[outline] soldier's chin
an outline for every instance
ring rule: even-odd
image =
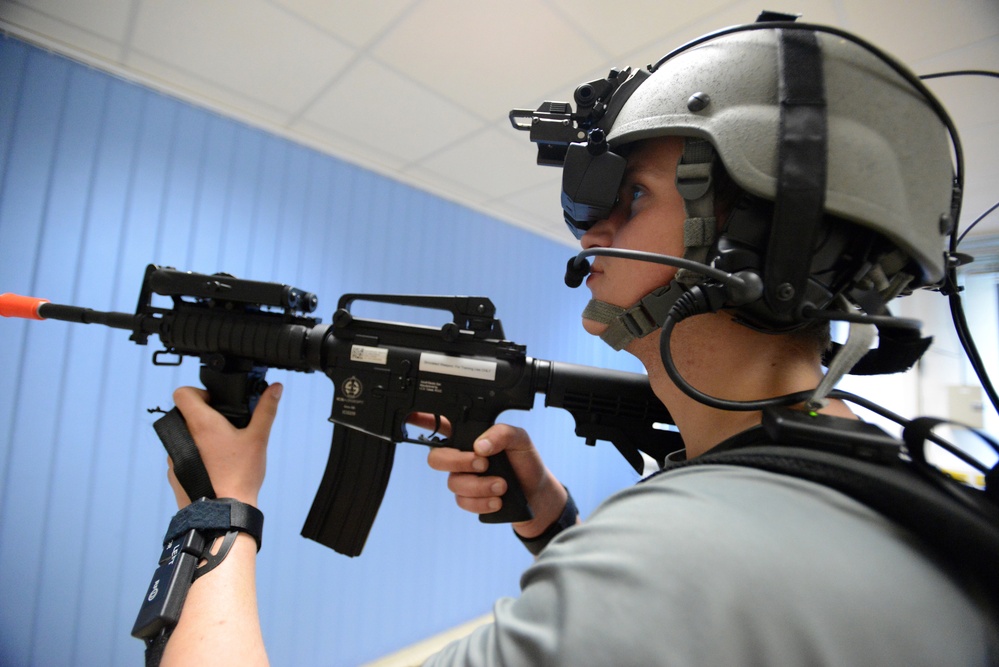
[[[607,323],[603,323],[583,317],[582,320],[582,325],[585,331],[590,334],[595,336],[599,336],[605,332],[609,326]]]

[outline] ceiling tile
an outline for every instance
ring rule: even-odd
[[[946,107],[955,124],[963,149],[965,161],[964,199],[961,224],[963,229],[995,203],[997,198],[995,184],[999,182],[999,162],[995,159],[999,151],[999,121],[995,110],[999,108],[999,79],[979,76],[962,76],[927,81],[927,85]],[[942,55],[921,60],[916,65],[916,71],[921,74],[945,71],[976,69],[999,71],[999,35],[961,48],[953,49]],[[994,214],[977,229],[977,233],[996,232],[999,228],[999,215]]]
[[[238,11],[222,0],[149,0],[141,5],[133,35],[132,48],[135,52],[173,69],[181,82],[187,77],[232,91],[238,91],[245,97],[293,113],[309,102],[354,55],[350,48],[304,21],[262,0],[241,0]]]
[[[752,0],[744,0],[727,6],[720,11],[701,17],[669,35],[671,43],[660,42],[659,46],[665,47],[659,57],[666,54],[688,42],[702,36],[730,26],[753,23],[761,10],[760,5]],[[799,15],[798,21],[817,24],[834,25],[838,23],[839,16],[835,5],[837,0],[807,0],[803,3],[799,0],[767,0],[766,9],[770,11]]]
[[[407,16],[407,20],[389,33],[372,51],[373,56],[404,75],[408,76],[490,121],[505,117],[510,109],[532,101],[530,91],[547,90],[576,72],[589,70],[603,62],[607,56],[542,3],[529,0],[510,0],[503,2],[468,2],[464,0],[425,0]]]
[[[200,106],[205,106],[225,115],[235,117],[255,125],[271,128],[285,126],[289,115],[288,110],[279,108],[270,104],[270,100],[260,100],[247,97],[238,89],[221,86],[214,81],[205,79],[185,71],[179,71],[174,67],[134,51],[127,61],[130,71],[138,77],[141,83]]]
[[[925,82],[944,105],[961,131],[981,126],[994,124],[996,120],[996,111],[999,107],[999,79],[979,76],[960,76],[932,79]],[[986,70],[999,71],[999,36],[978,45],[953,51],[943,57],[921,62],[916,71],[921,75],[941,72],[963,70]],[[997,144],[993,149],[999,149]]]
[[[0,17],[17,22],[18,17],[23,17],[30,14],[39,17],[35,20],[46,19],[52,23],[75,27],[82,32],[119,42],[126,36],[129,14],[134,0],[79,0],[75,1],[59,0],[33,0],[17,2],[5,0],[0,3]]]
[[[999,70],[999,31],[994,35],[988,38],[969,43],[963,46],[949,50],[943,54],[921,58],[910,63],[920,74],[946,70],[971,69]],[[978,79],[979,83],[984,83],[985,79]]]
[[[436,94],[369,59],[364,59],[351,68],[342,78],[307,110],[303,118],[315,125],[350,135],[355,141],[388,151],[403,162],[413,162],[436,150],[452,137],[467,135],[483,123],[469,113]]]
[[[121,41],[126,34],[129,2],[125,0],[110,1],[98,7],[91,7],[91,3],[67,3],[54,0],[26,3],[0,1],[0,20],[13,27],[23,29],[25,35],[37,39],[51,48],[78,53],[85,57],[94,57],[117,63],[121,52]]]
[[[655,63],[664,56],[692,40],[725,27],[753,22],[760,11],[760,6],[753,0],[724,1],[710,0],[708,12],[701,6],[696,8],[658,3],[643,3],[643,10],[632,12],[630,3],[628,12],[615,12],[616,5],[598,5],[604,9],[591,8],[591,15],[602,12],[600,21],[592,21],[593,26],[600,26],[601,36],[596,37],[612,54],[607,60],[587,72],[577,71],[556,90],[549,90],[546,99],[569,100],[576,85],[585,81],[605,76],[610,69],[627,67],[640,68]],[[838,15],[833,0],[768,0],[767,9],[805,15],[801,18],[813,23],[836,24]],[[576,7],[575,0],[559,0],[564,7]],[[618,36],[613,39],[606,36],[608,32]]]
[[[631,0],[625,5],[604,0],[553,0],[552,4],[566,21],[607,53],[617,53],[647,44],[658,42],[705,18],[718,16],[719,12],[731,6],[741,4],[735,0],[704,0],[694,3],[670,3],[668,10],[664,10],[663,0]],[[747,22],[755,19],[754,15],[743,17],[740,22]],[[724,25],[715,22],[716,28]]]
[[[560,203],[560,189],[561,171],[537,166],[539,170],[551,172],[542,184],[531,189],[512,194],[491,204],[494,209],[510,219],[524,220],[537,227],[556,240],[567,245],[575,246],[579,244],[568,230],[565,223]]]
[[[842,0],[848,26],[907,63],[943,53],[949,50],[999,34],[999,3],[995,0],[909,0],[903,4],[892,2],[873,2],[869,0]]]
[[[359,47],[367,44],[387,27],[397,21],[413,3],[413,0],[380,0],[368,3],[348,2],[331,2],[327,0],[272,0],[275,4],[284,8],[309,22],[317,28],[337,37],[347,43]]]
[[[558,239],[565,237],[558,200],[558,170],[536,167],[532,144],[510,129],[505,117],[510,108],[534,108],[546,99],[569,100],[578,83],[605,76],[610,67],[644,66],[693,38],[722,27],[752,21],[761,8],[756,0],[702,0],[698,3],[586,0],[385,0],[367,4],[303,0],[0,0],[0,27],[14,35],[266,129],[399,180]],[[803,14],[804,21],[837,25],[864,36],[908,62],[917,73],[960,68],[999,68],[999,1],[990,0],[767,0],[767,9]],[[966,213],[976,215],[993,203],[992,184],[999,181],[995,112],[999,83],[992,79],[931,82],[952,114],[964,141],[967,162]],[[986,229],[999,230],[999,215]]]
[[[383,174],[388,173],[395,175],[400,174],[406,162],[394,154],[368,144],[360,142],[350,135],[317,125],[307,120],[299,120],[292,131],[292,135],[319,150],[341,158],[347,161]]]
[[[418,168],[442,176],[468,190],[483,195],[486,200],[495,199],[537,185],[539,177],[538,170],[544,168],[536,166],[536,147],[529,140],[527,134],[515,131],[508,125],[505,131],[492,127],[442,150],[419,164]]]

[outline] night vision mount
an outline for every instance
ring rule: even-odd
[[[622,181],[626,160],[608,150],[606,137],[624,103],[632,93],[652,73],[647,69],[634,70],[627,68],[623,70],[611,70],[606,78],[581,84],[574,92],[575,113],[571,103],[546,101],[535,110],[511,109],[509,116],[512,126],[519,131],[530,131],[530,140],[538,145],[538,165],[563,167],[562,205],[569,229],[578,239],[591,223],[606,216],[616,200],[618,184]]]
[[[604,131],[596,138],[596,143],[604,144],[606,132],[613,123],[624,101],[637,86],[651,73],[646,70],[639,70],[633,73],[630,67],[623,70],[612,69],[606,78],[584,83],[577,87],[573,96],[577,109],[574,113],[571,102],[545,101],[536,110],[524,109],[512,109],[509,114],[512,126],[519,131],[529,131],[531,141],[538,144],[538,165],[563,166],[569,144],[591,141],[590,133],[597,129]],[[626,94],[615,97],[615,93],[622,87]]]

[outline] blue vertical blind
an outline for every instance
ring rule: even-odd
[[[341,293],[364,292],[485,295],[494,300],[508,336],[535,357],[638,370],[633,360],[610,352],[578,328],[578,315],[587,297],[560,284],[568,248],[363,169],[13,40],[1,38],[0,57],[0,290],[105,310],[133,311],[145,265],[155,263],[205,273],[224,271],[246,278],[287,283],[317,293],[327,319]],[[177,507],[166,480],[165,455],[152,430],[149,408],[170,406],[173,387],[197,383],[196,362],[168,369],[149,364],[157,341],[137,347],[123,331],[63,323],[2,319],[0,334],[0,665],[135,665],[141,660],[142,644],[128,635],[159,553],[163,530]],[[259,557],[258,585],[265,638],[274,664],[345,665],[361,664],[487,612],[497,596],[514,595],[529,557],[504,526],[485,526],[455,507],[443,475],[427,468],[423,447],[400,444],[385,500],[363,555],[351,560],[298,536],[329,454],[331,385],[324,377],[272,371],[268,379],[285,383],[286,392],[271,441],[268,472],[260,501],[267,518],[265,546]],[[567,414],[540,407],[503,416],[505,420],[528,428],[552,469],[572,488],[584,512],[636,477],[608,444],[584,448]]]

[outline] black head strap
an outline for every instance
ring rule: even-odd
[[[779,89],[780,111],[778,162],[778,177],[774,215],[768,245],[764,271],[765,292],[764,297],[769,308],[780,316],[792,315],[797,311],[805,295],[814,244],[823,215],[827,170],[827,118],[820,47],[815,33],[811,30],[783,29],[779,32]]]

